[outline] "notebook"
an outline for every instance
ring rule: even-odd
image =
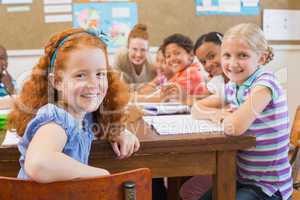
[[[169,102],[167,103],[139,103],[138,106],[142,107],[145,116],[146,115],[158,115],[175,114],[179,114],[190,113],[190,106],[175,102]]]
[[[218,132],[216,133],[221,134],[223,133],[223,129],[221,125],[218,125],[208,120],[196,120],[191,117],[191,115],[162,115],[160,116],[145,116],[143,117],[144,121],[148,124],[154,129],[161,135],[187,134],[194,133],[213,133]]]
[[[21,138],[16,132],[13,132],[7,131],[5,136],[4,140],[1,145],[4,146],[6,146],[17,145]]]

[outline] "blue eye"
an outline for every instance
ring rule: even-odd
[[[97,78],[105,78],[106,76],[106,72],[99,72],[96,74]]]

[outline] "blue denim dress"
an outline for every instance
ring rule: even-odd
[[[18,145],[19,150],[21,155],[19,160],[21,168],[18,175],[18,178],[23,179],[31,179],[27,175],[24,168],[24,162],[26,158],[26,152],[29,144],[34,135],[39,128],[45,124],[54,122],[60,126],[64,129],[67,136],[67,140],[62,152],[67,155],[80,162],[88,165],[88,159],[91,147],[91,144],[94,138],[94,135],[90,127],[92,122],[91,113],[87,114],[84,119],[84,128],[81,123],[70,114],[63,109],[53,104],[46,104],[45,106],[41,107],[38,111],[36,115],[28,124],[24,134],[21,140]]]

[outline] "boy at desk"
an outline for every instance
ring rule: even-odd
[[[8,62],[7,63],[8,58],[6,49],[1,44],[0,47],[0,109],[7,109],[11,107],[13,101],[12,96],[13,95],[15,94],[15,89],[11,75],[9,74],[7,70]]]

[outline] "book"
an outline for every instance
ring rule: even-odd
[[[14,132],[11,132],[7,130],[7,133],[6,131],[5,137],[1,145],[4,146],[16,146],[20,140],[21,138],[17,133],[13,131]]]
[[[190,106],[175,102],[169,102],[167,103],[139,103],[138,106],[140,106],[142,109],[144,113],[144,115],[158,115],[177,114],[186,114],[190,113]]]
[[[194,133],[214,133],[223,134],[223,127],[208,120],[199,120],[193,119],[191,115],[162,115],[160,116],[145,116],[143,117],[144,121],[154,129],[155,129],[158,134],[163,135],[185,134]]]

